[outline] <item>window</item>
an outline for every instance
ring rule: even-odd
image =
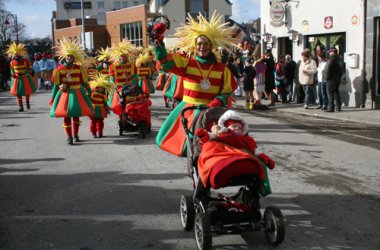
[[[195,13],[193,12],[197,13],[195,12],[200,12],[204,11],[203,6],[204,8],[203,3],[204,5],[203,0],[191,0],[190,3],[190,12]]]
[[[139,5],[139,1],[133,1],[133,6],[135,6]]]
[[[121,39],[125,39],[124,38],[129,40],[138,47],[143,45],[142,25],[142,23],[141,21],[139,22],[130,23],[126,24],[122,24],[120,28],[121,32]]]
[[[104,3],[104,1],[98,1],[97,4],[97,8],[100,9],[104,9],[105,8]]]
[[[113,4],[113,9],[116,10],[120,9],[121,7],[120,1],[114,1]]]
[[[128,2],[123,2],[122,4],[122,8],[128,8]]]

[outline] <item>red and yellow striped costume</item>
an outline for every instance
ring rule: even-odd
[[[38,88],[36,80],[29,74],[29,69],[30,71],[31,66],[28,60],[27,59],[23,59],[15,60],[15,59],[10,62],[11,75],[12,73],[10,92],[11,95],[20,97],[23,96],[29,96],[34,93],[37,89]]]
[[[91,94],[90,98],[93,104],[93,113],[90,118],[91,119],[90,128],[90,132],[95,136],[97,132],[100,138],[103,136],[104,122],[104,118],[108,117],[107,116],[108,108],[107,104],[108,98],[108,96],[106,92],[98,92],[96,88]]]
[[[120,104],[119,92],[121,91],[123,85],[131,84],[132,82],[133,77],[135,73],[135,65],[130,62],[124,63],[126,64],[122,64],[119,62],[115,62],[115,63],[111,65],[109,70],[109,74],[111,78],[111,82],[114,82],[115,85],[113,90],[110,95],[109,105],[114,113],[120,116],[122,112],[122,107]]]
[[[166,56],[166,51],[164,47],[159,48],[155,48],[156,58],[160,60],[162,69],[177,75],[183,77],[183,100],[169,115],[158,132],[156,139],[157,145],[162,149],[172,154],[179,156],[186,156],[186,138],[181,123],[180,114],[183,108],[194,105],[207,105],[216,98],[226,106],[231,94],[237,86],[236,80],[226,65],[221,63],[216,62],[213,56],[207,59],[199,58],[187,58],[180,54],[175,53],[170,56]],[[198,111],[190,111],[185,114],[189,121],[189,127],[191,126]],[[201,82],[206,76],[210,85],[202,85]]]
[[[142,91],[142,93],[147,95],[152,94],[155,92],[155,89],[151,80],[152,74],[151,68],[147,66],[140,66],[142,67],[137,67],[138,85]]]

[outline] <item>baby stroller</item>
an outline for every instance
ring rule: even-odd
[[[120,99],[120,103],[122,107],[122,115],[119,121],[119,135],[122,136],[124,132],[134,132],[139,131],[141,138],[145,138],[147,133],[150,133],[151,129],[151,116],[150,107],[152,103],[149,99],[144,97],[141,93],[139,87],[133,84],[130,84],[123,86],[121,93],[119,95]]]
[[[212,234],[241,233],[247,231],[264,231],[267,241],[272,245],[278,245],[284,240],[285,234],[285,225],[284,218],[280,209],[274,206],[267,207],[262,216],[260,204],[260,198],[270,193],[270,190],[263,188],[260,178],[260,172],[259,165],[247,160],[236,162],[225,160],[217,162],[211,169],[207,183],[203,184],[198,167],[198,159],[202,153],[202,149],[195,134],[191,133],[200,127],[209,131],[213,123],[217,123],[218,119],[227,109],[223,108],[211,108],[196,106],[184,108],[181,114],[182,122],[186,135],[188,145],[187,149],[188,175],[193,178],[194,192],[192,195],[182,195],[180,205],[180,213],[182,225],[185,231],[189,231],[194,228],[195,237],[198,249],[212,249]],[[188,126],[188,122],[184,114],[191,109],[202,109],[191,128]],[[220,188],[241,186],[234,195],[230,196],[219,193],[215,194],[215,190]]]

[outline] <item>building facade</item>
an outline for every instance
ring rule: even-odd
[[[171,22],[171,27],[166,33],[165,42],[168,47],[174,47],[177,43],[177,39],[173,37],[176,29],[178,27],[185,23],[187,15],[189,14],[195,17],[200,13],[206,17],[211,17],[215,10],[220,14],[225,15],[225,21],[227,21],[232,14],[232,3],[227,0],[180,0],[182,1],[174,0],[150,0],[149,3],[149,11],[152,13],[159,13],[167,16]]]
[[[175,29],[186,22],[186,17],[188,13],[195,16],[200,12],[207,17],[211,15],[215,10],[219,13],[225,16],[226,22],[232,13],[231,2],[227,0],[220,1],[220,0],[158,0],[149,1],[149,6],[142,3],[147,1],[84,1],[84,16],[86,16],[84,24],[85,34],[84,39],[82,34],[83,28],[81,18],[81,5],[79,1],[57,0],[57,11],[53,12],[52,25],[53,39],[55,43],[64,37],[71,39],[75,39],[82,43],[85,41],[86,49],[99,49],[102,47],[110,46],[126,38],[138,46],[148,47],[149,43],[147,32],[147,24],[151,17],[156,13],[160,13],[165,15],[171,20],[171,27],[166,34],[166,42],[168,47],[176,45],[177,39],[173,37]],[[105,13],[104,26],[99,20],[99,13]]]
[[[147,0],[83,0],[84,8],[84,16],[88,18],[96,19],[99,25],[106,25],[106,12],[118,10],[144,4],[147,4]],[[57,11],[56,20],[66,20],[74,18],[81,18],[81,0],[56,0],[56,13]]]
[[[367,95],[365,69],[366,56],[365,49],[365,28],[364,24],[366,16],[365,11],[365,0],[320,0],[317,2],[313,0],[292,1],[276,0],[261,0],[261,26],[263,50],[270,47],[276,59],[281,55],[290,54],[296,62],[301,59],[300,54],[304,48],[309,48],[315,57],[317,50],[321,50],[325,53],[332,47],[336,47],[344,65],[344,73],[340,90],[343,105],[354,107],[362,107],[366,105],[372,105],[368,102]]]
[[[380,0],[368,0],[364,1],[366,14],[365,25],[365,38],[364,36],[365,44],[365,62],[364,73],[366,81],[364,86],[368,88],[370,94],[369,98],[373,101],[372,105],[374,105],[376,109],[380,109]]]

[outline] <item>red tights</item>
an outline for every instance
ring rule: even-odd
[[[90,126],[90,130],[92,134],[92,135],[96,135],[97,132],[101,137],[103,134],[104,122],[104,118],[90,118],[91,120]]]
[[[76,136],[78,136],[80,123],[79,117],[74,117],[72,118],[73,122],[73,126],[70,117],[65,117],[64,120],[64,126],[63,126],[65,130],[68,137],[72,137],[74,134],[74,138]]]

